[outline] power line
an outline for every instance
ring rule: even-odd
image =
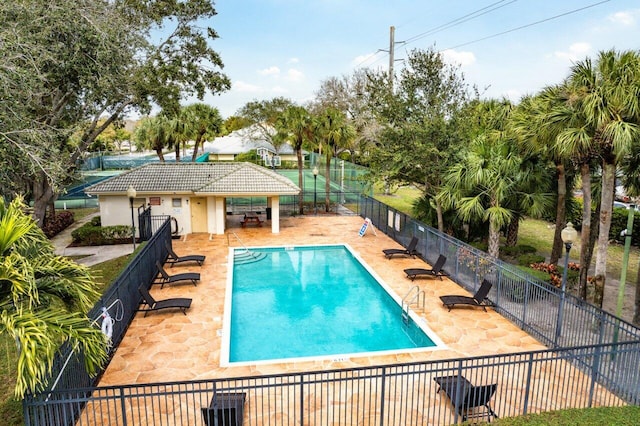
[[[481,38],[467,42],[456,45],[443,50],[454,49],[471,44],[472,44],[492,38],[496,37],[530,27],[562,17],[576,13],[611,1],[612,0],[604,0],[599,2],[595,3],[576,9],[541,20],[531,23],[527,24]]]
[[[499,5],[507,0],[503,0],[496,2],[470,13],[441,25],[405,40],[405,44],[411,43],[427,36],[456,26],[474,19],[514,3],[519,0],[512,0],[505,4]]]
[[[519,0],[512,0],[505,4],[501,5],[501,4],[508,0],[500,0],[455,19],[444,24],[438,26],[427,31],[412,37],[402,42],[397,43],[405,45],[418,40],[427,36],[461,24],[470,20],[474,19],[518,1]],[[378,49],[376,53],[360,62],[355,68],[359,67],[367,61],[371,60],[381,52],[388,52],[388,50]],[[369,65],[373,65],[384,59],[382,58],[378,58]]]

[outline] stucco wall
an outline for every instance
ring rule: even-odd
[[[178,195],[160,196],[160,205],[152,205],[152,215],[168,215],[176,218],[178,225],[178,234],[184,234],[191,233],[191,225],[189,204],[187,201],[190,197]],[[129,200],[126,196],[107,196],[101,195],[99,198],[101,221],[103,226],[120,225],[131,225],[131,212]],[[140,195],[135,199],[134,206],[134,220],[138,228],[137,213],[137,207],[144,203],[146,206],[150,200],[148,196]],[[173,199],[180,200],[180,206],[174,204]],[[151,197],[158,197],[156,194]]]

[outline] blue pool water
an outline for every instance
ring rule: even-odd
[[[435,343],[410,319],[408,326],[402,319],[400,306],[352,253],[346,246],[314,246],[310,247],[250,249],[257,260],[252,262],[236,261],[233,265],[229,347],[229,362],[242,362],[311,357],[341,356],[366,352],[390,351],[434,347]]]

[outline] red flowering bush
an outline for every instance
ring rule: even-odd
[[[557,287],[561,287],[562,283],[562,273],[556,265],[543,262],[538,262],[530,265],[531,268],[540,271],[545,272],[549,274],[549,283]],[[572,271],[579,271],[579,264],[574,262],[570,262],[568,265],[568,269]],[[575,281],[575,279],[573,278],[570,280]]]
[[[74,222],[74,214],[68,210],[57,212],[54,218],[47,216],[45,223],[42,229],[45,234],[48,238],[51,238],[69,226]]]

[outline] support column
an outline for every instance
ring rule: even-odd
[[[279,203],[279,196],[275,196],[270,198],[271,202],[270,204],[272,217],[271,221],[272,233],[277,234],[279,233],[279,218],[280,214]]]
[[[214,233],[218,235],[222,235],[225,233],[226,217],[226,198],[222,197],[215,197],[215,226]]]

